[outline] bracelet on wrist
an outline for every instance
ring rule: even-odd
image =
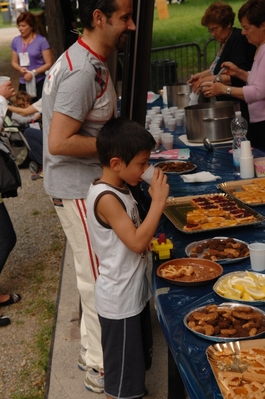
[[[231,96],[231,88],[229,85],[226,89],[226,95]]]

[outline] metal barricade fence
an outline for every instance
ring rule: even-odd
[[[151,62],[149,84],[149,90],[150,90],[156,93],[165,86],[185,82],[189,79],[191,75],[201,70],[201,51],[199,45],[196,43],[189,43],[185,44],[182,44],[171,46],[156,48],[151,49]]]
[[[165,86],[180,83],[186,83],[189,78],[194,74],[208,68],[216,53],[217,44],[214,39],[209,39],[205,44],[202,51],[198,44],[194,42],[156,48],[151,49],[151,55],[149,81],[149,90],[157,93]],[[119,54],[119,73],[118,80],[120,80],[122,72],[123,54]]]

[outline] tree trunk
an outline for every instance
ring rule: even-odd
[[[46,19],[48,30],[48,41],[51,47],[53,55],[53,59],[55,62],[64,51],[64,23],[60,4],[60,0],[45,0],[45,7]]]

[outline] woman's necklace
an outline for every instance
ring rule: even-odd
[[[28,46],[32,41],[34,37],[34,34],[31,35],[31,36],[27,41],[23,40],[23,37],[22,40],[22,52],[24,53],[26,50]]]

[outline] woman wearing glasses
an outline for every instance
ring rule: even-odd
[[[209,97],[218,95],[222,93],[240,100],[244,100],[248,106],[250,120],[247,137],[251,142],[252,146],[265,151],[265,142],[264,138],[265,126],[265,81],[264,77],[265,65],[265,4],[264,0],[250,0],[241,6],[238,13],[238,17],[242,27],[242,35],[251,43],[255,46],[256,50],[252,67],[246,71],[234,62],[229,62],[228,58],[221,66],[225,68],[225,72],[229,78],[231,78],[232,85],[218,83],[214,83],[210,89],[205,95]],[[245,82],[244,87],[237,87],[232,83],[236,77]]]
[[[213,82],[216,78],[218,82],[222,82],[226,84],[238,87],[242,87],[245,83],[241,80],[235,77],[231,77],[223,74],[217,76],[221,69],[221,66],[224,61],[229,61],[234,63],[241,69],[246,70],[250,70],[253,62],[255,51],[255,47],[251,44],[249,44],[245,37],[241,33],[241,29],[233,27],[235,16],[231,6],[221,1],[218,1],[211,4],[207,9],[201,21],[202,25],[207,27],[209,32],[215,40],[220,43],[219,49],[210,67],[206,70],[193,75],[189,82],[192,86],[192,90],[198,93],[201,89],[202,84],[205,82]],[[241,111],[243,116],[248,120],[248,112],[246,103],[241,100]],[[226,95],[220,95],[216,97],[218,101],[227,101],[228,99]],[[234,100],[236,99],[230,96],[229,100]]]

